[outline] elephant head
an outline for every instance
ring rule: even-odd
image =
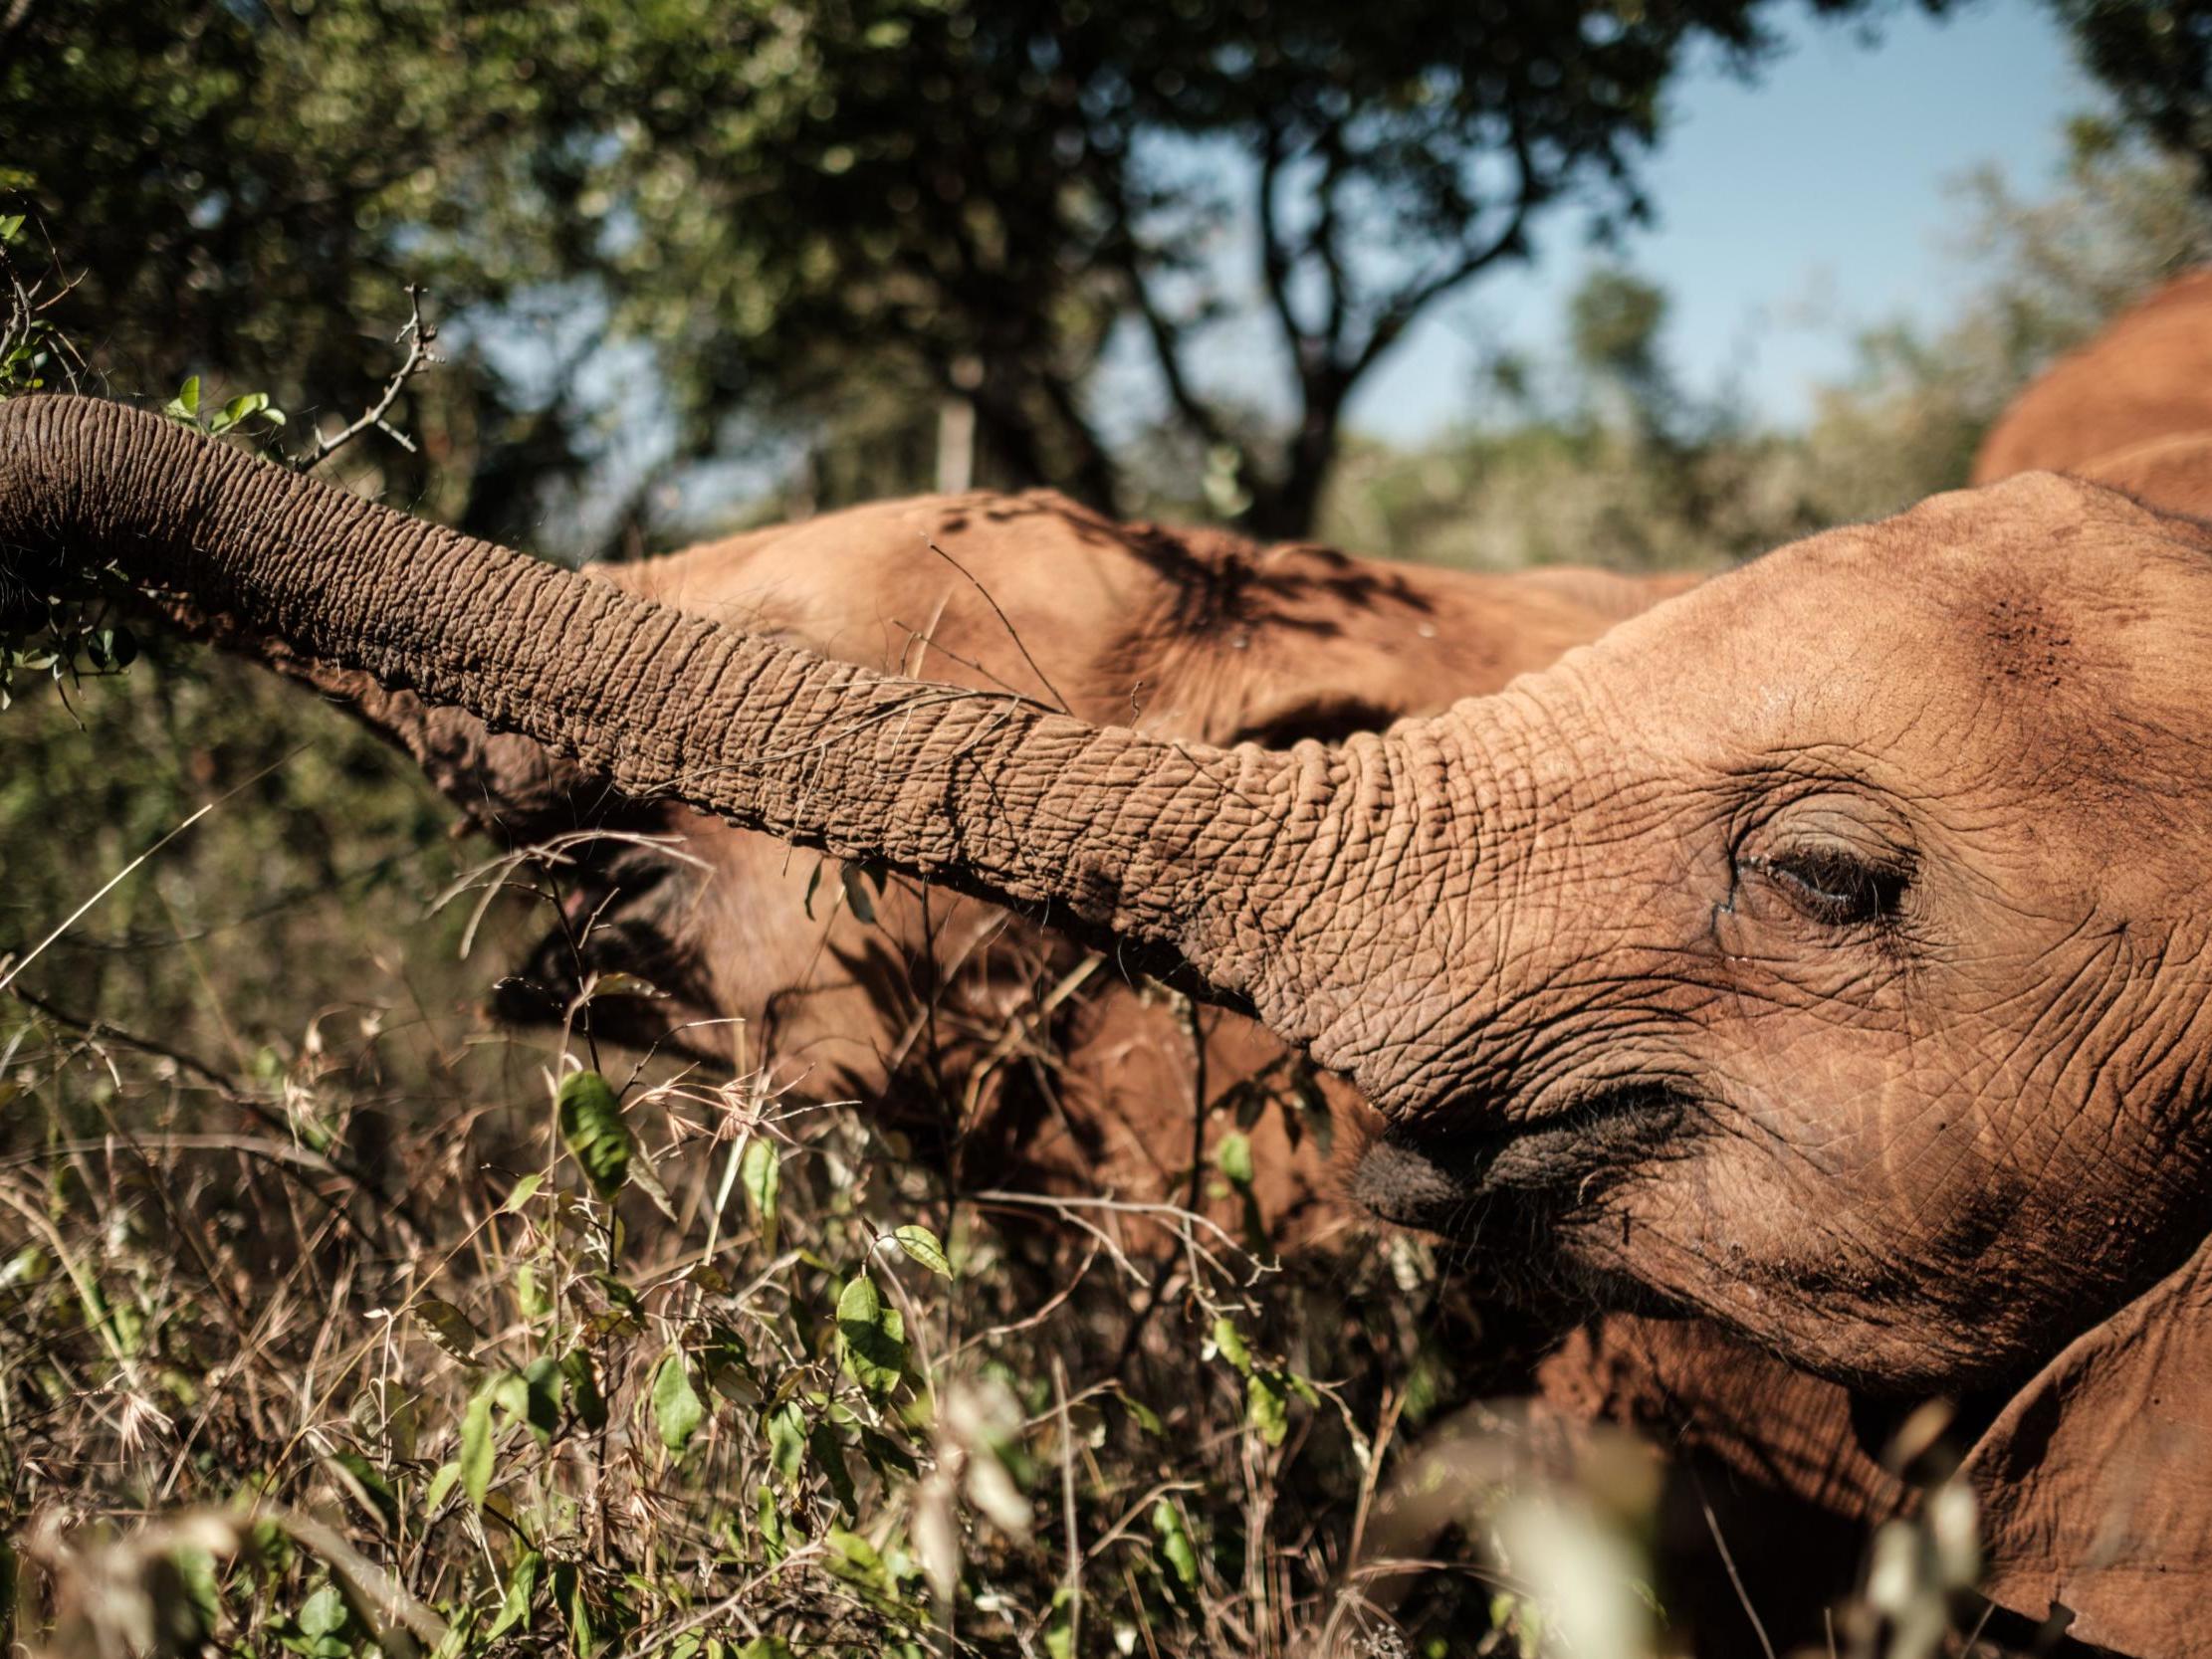
[[[1385,1124],[1360,1168],[1359,1191],[1382,1214],[1454,1236],[1468,1272],[1566,1283],[1603,1305],[1702,1315],[1802,1369],[1880,1393],[1992,1390],[2011,1398],[1972,1460],[2019,1549],[2077,1541],[1999,1584],[2067,1595],[2087,1639],[2145,1647],[2179,1624],[2143,1622],[2141,1584],[2159,1566],[2201,1589],[2212,1581],[2206,1386],[2212,913],[2203,903],[2212,533],[2093,485],[2039,474],[1796,544],[1658,607],[1498,694],[1331,745],[1216,747],[1083,723],[1030,699],[889,678],[742,634],[393,515],[113,407],[49,397],[0,409],[0,557],[32,589],[108,563],[330,664],[521,733],[636,798],[667,798],[843,858],[870,860],[1025,915],[1261,1022],[1356,1082]]]

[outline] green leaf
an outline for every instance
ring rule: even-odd
[[[1067,1586],[1062,1585],[1055,1592],[1051,1605],[1050,1617],[1043,1634],[1043,1641],[1047,1659],[1073,1659],[1072,1595]]]
[[[671,1351],[664,1358],[655,1375],[650,1394],[656,1426],[663,1444],[672,1452],[682,1453],[707,1415],[704,1404],[692,1383],[686,1358],[681,1351]]]
[[[840,879],[849,909],[857,921],[864,925],[873,925],[876,920],[875,908],[864,883],[861,868],[847,863],[840,868]]]
[[[458,1462],[446,1462],[436,1471],[427,1489],[422,1508],[425,1516],[433,1515],[445,1501],[460,1476],[461,1470]]]
[[[785,1532],[784,1525],[772,1488],[764,1483],[758,1488],[757,1503],[757,1521],[768,1562],[772,1565],[780,1562],[786,1553]]]
[[[95,630],[85,637],[86,654],[93,668],[100,672],[116,672],[127,668],[137,659],[138,647],[135,638],[127,628],[114,627]]]
[[[585,1069],[563,1078],[556,1095],[556,1115],[562,1140],[602,1199],[611,1198],[627,1181],[631,1157],[631,1141],[613,1089],[599,1073]]]
[[[588,1354],[579,1348],[564,1355],[558,1364],[566,1389],[568,1404],[579,1422],[594,1432],[603,1429],[609,1420],[606,1403],[597,1386],[595,1372]]]
[[[487,1380],[483,1387],[494,1403],[513,1421],[520,1422],[527,1421],[529,1409],[529,1391],[527,1382],[519,1372],[503,1371]]]
[[[397,1496],[382,1471],[358,1452],[342,1450],[332,1453],[327,1463],[336,1476],[339,1485],[345,1487],[362,1507],[380,1520],[386,1528],[396,1527],[399,1517]]]
[[[350,1615],[341,1592],[335,1584],[327,1583],[308,1597],[297,1612],[296,1621],[304,1633],[311,1638],[335,1636],[343,1630]]]
[[[461,1486],[473,1509],[480,1510],[491,1483],[494,1466],[494,1455],[491,1411],[492,1401],[489,1390],[480,1390],[471,1397],[465,1410],[459,1437],[458,1463]]]
[[[1244,1134],[1232,1132],[1221,1139],[1215,1149],[1215,1161],[1223,1176],[1240,1191],[1250,1191],[1254,1178],[1251,1143]]]
[[[541,1446],[550,1445],[553,1432],[557,1425],[560,1388],[560,1368],[553,1359],[541,1357],[523,1372],[505,1371],[486,1385],[486,1390],[508,1418],[527,1426]]]
[[[1156,1501],[1151,1516],[1153,1529],[1159,1541],[1161,1555],[1169,1569],[1171,1587],[1179,1591],[1182,1598],[1195,1602],[1199,1579],[1199,1565],[1195,1547],[1182,1515],[1170,1499],[1164,1497]]]
[[[508,1631],[526,1623],[544,1561],[543,1555],[538,1551],[525,1551],[517,1559],[509,1575],[502,1605],[494,1622],[485,1633],[485,1640],[496,1639]]]
[[[199,416],[201,386],[200,377],[196,374],[187,378],[181,385],[176,396],[165,407],[164,412],[172,418],[196,424]]]
[[[827,1480],[844,1513],[856,1521],[859,1514],[857,1496],[846,1459],[844,1446],[829,1421],[825,1418],[815,1424],[808,1436],[807,1444],[809,1452]]]
[[[827,1563],[833,1574],[868,1587],[889,1591],[895,1589],[880,1555],[867,1540],[842,1528],[832,1527],[824,1540],[832,1554]]]
[[[170,1558],[203,1638],[212,1636],[220,1624],[223,1608],[215,1560],[209,1552],[197,1546],[186,1545],[172,1551]],[[0,1570],[0,1590],[6,1587],[7,1572]],[[2,1605],[13,1605],[12,1597]]]
[[[929,1271],[949,1280],[955,1277],[953,1266],[937,1236],[928,1228],[915,1223],[895,1228],[892,1236],[911,1259]]]
[[[528,1390],[528,1405],[526,1419],[541,1446],[549,1445],[553,1431],[557,1427],[563,1379],[560,1363],[550,1356],[542,1356],[527,1366],[522,1374]]]
[[[780,1152],[775,1142],[756,1132],[748,1141],[741,1159],[740,1178],[765,1250],[774,1253],[777,1229],[777,1205],[780,1177]]]
[[[475,1364],[479,1334],[460,1309],[450,1303],[435,1299],[424,1299],[415,1304],[414,1311],[426,1334],[434,1345],[465,1365]]]
[[[583,1574],[573,1565],[565,1564],[555,1567],[551,1576],[553,1596],[568,1628],[570,1651],[580,1659],[592,1654],[598,1643],[589,1603],[585,1595]]]
[[[500,1208],[500,1213],[508,1214],[517,1213],[538,1190],[544,1179],[543,1172],[531,1172],[517,1181]]]
[[[634,1149],[628,1168],[630,1183],[645,1195],[666,1218],[673,1222],[679,1220],[675,1208],[648,1155],[640,1146]]]
[[[1124,1392],[1119,1396],[1123,1405],[1146,1433],[1156,1438],[1165,1436],[1166,1430],[1165,1422],[1151,1406]]]
[[[1334,1124],[1330,1105],[1316,1078],[1301,1069],[1293,1088],[1299,1117],[1292,1122],[1302,1120],[1324,1158],[1332,1154],[1334,1143]]]
[[[1282,1443],[1288,1427],[1287,1398],[1279,1374],[1265,1369],[1255,1369],[1249,1373],[1247,1380],[1247,1421],[1268,1447],[1277,1447]]]
[[[806,1441],[806,1423],[802,1408],[795,1399],[784,1403],[769,1414],[766,1423],[772,1466],[779,1478],[788,1483],[796,1480],[803,1466]]]
[[[846,1284],[838,1299],[836,1314],[839,1340],[846,1371],[866,1390],[880,1396],[889,1394],[901,1380],[907,1358],[901,1312],[885,1304],[872,1280],[863,1273]]]
[[[238,395],[226,403],[215,419],[212,429],[218,433],[225,432],[255,415],[267,410],[270,400],[265,392]]]
[[[1240,1332],[1231,1320],[1224,1316],[1217,1319],[1212,1330],[1212,1339],[1217,1349],[1237,1371],[1250,1375],[1253,1361],[1248,1348]]]
[[[525,1319],[534,1323],[548,1317],[553,1312],[553,1298],[539,1283],[535,1268],[527,1263],[516,1267],[514,1274],[514,1286],[518,1309]]]

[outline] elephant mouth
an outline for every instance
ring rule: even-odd
[[[1386,1222],[1464,1240],[1496,1220],[1501,1209],[1534,1221],[1559,1219],[1599,1198],[1612,1184],[1665,1152],[1697,1106],[1697,1096],[1676,1081],[1634,1077],[1582,1089],[1563,1107],[1513,1124],[1478,1130],[1454,1127],[1451,1119],[1474,1117],[1475,1108],[1459,1114],[1447,1106],[1420,1127],[1393,1126],[1361,1157],[1350,1184],[1353,1199]]]

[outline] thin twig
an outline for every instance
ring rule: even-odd
[[[305,475],[371,427],[381,430],[411,454],[417,449],[413,441],[387,424],[384,419],[407,384],[420,373],[442,361],[430,349],[438,334],[438,325],[423,318],[421,308],[423,290],[419,284],[408,284],[405,290],[410,302],[410,316],[394,338],[407,343],[406,355],[376,401],[356,419],[332,437],[319,436],[313,449],[291,459],[288,465]]]
[[[1194,1127],[1187,1209],[1198,1213],[1204,1193],[1206,1132],[1209,1119],[1207,1049],[1195,1009],[1189,998],[1178,994],[1175,1003],[1178,1022],[1192,1047]],[[1163,1300],[1177,1261],[1172,1254],[1162,1260],[1151,1283],[1149,1296],[1126,1331],[1112,1373],[1121,1376],[1134,1356],[1151,1319]]]
[[[1699,1493],[1700,1508],[1737,1597],[1752,1626],[1765,1659],[1776,1659],[1776,1653],[1765,1627],[1754,1606],[1723,1537],[1710,1503]]]
[[[1060,1354],[1051,1359],[1061,1453],[1063,1516],[1067,1559],[1066,1586],[1069,1598],[1067,1650],[1079,1654],[1083,1601],[1082,1572],[1083,1555],[1080,1547],[1074,1465],[1074,1443],[1069,1415],[1065,1367]]]
[[[1014,626],[985,585],[959,561],[926,534],[922,537],[926,545],[970,582],[990,606],[1025,662],[1058,706],[1059,712],[1072,715],[1072,709],[1031,655]]]
[[[0,972],[0,991],[5,991],[23,971],[79,920],[98,905],[106,896],[157,853],[183,834],[215,808],[218,802],[210,802],[200,807],[127,864],[66,918],[20,959],[6,964],[4,972]]]
[[[72,1013],[16,984],[5,993],[54,1023],[76,1031],[96,1043],[105,1040],[166,1062],[209,1088],[227,1104],[245,1113],[276,1134],[296,1136],[298,1127],[215,1067],[182,1050],[129,1032],[108,1021]],[[408,1248],[421,1248],[425,1238],[402,1198],[394,1199],[368,1172],[346,1159],[294,1147],[300,1156],[279,1159],[340,1177],[371,1202],[372,1209],[392,1223]],[[231,1149],[276,1155],[227,1137],[168,1136],[163,1142],[181,1147],[207,1141],[209,1149]]]

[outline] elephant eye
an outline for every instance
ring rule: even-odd
[[[1748,860],[1804,918],[1826,926],[1841,927],[1875,923],[1894,914],[1909,880],[1905,870],[1876,864],[1845,848],[1822,845]]]

